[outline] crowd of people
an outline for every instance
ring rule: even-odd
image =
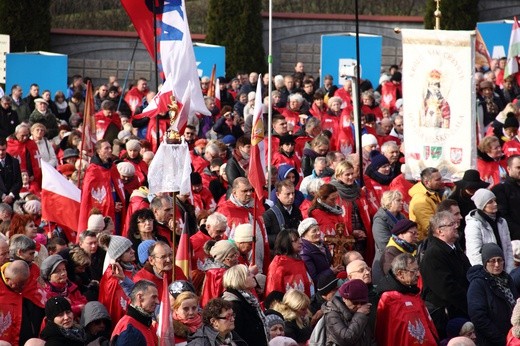
[[[332,76],[313,78],[298,61],[293,74],[273,76],[273,94],[268,95],[269,76],[242,72],[230,80],[219,77],[219,90],[210,90],[216,82],[205,76],[199,81],[210,116],[191,114],[181,134],[191,153],[191,194],[149,193],[149,168],[160,142],[155,133],[164,134],[171,122],[168,113],[157,115],[158,119],[139,116],[155,95],[142,77],[126,91],[113,76],[104,85],[94,86],[81,76],[73,76],[69,88],[54,95],[33,83],[26,97],[18,84],[0,99],[0,345],[157,345],[169,318],[159,314],[161,298],[167,294],[176,345],[495,345],[520,345],[520,240],[520,201],[519,74],[503,78],[504,60],[499,59],[485,73],[475,72],[479,123],[478,166],[465,172],[460,182],[445,182],[438,169],[425,166],[417,182],[405,178],[402,87],[398,65],[382,73],[378,87],[366,79],[359,82],[361,110],[361,147],[356,150],[352,80],[334,81]],[[42,190],[42,160],[83,191],[76,230],[59,221],[42,218],[42,199],[49,198]],[[249,178],[253,113],[256,98],[262,99],[264,119],[272,104],[272,165],[265,170],[268,180],[259,201]],[[88,86],[93,92],[96,146],[88,149],[83,123]],[[189,236],[189,271],[177,259],[183,232]],[[59,210],[66,218],[70,210]]]

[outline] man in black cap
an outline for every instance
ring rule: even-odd
[[[321,309],[322,305],[332,299],[336,293],[339,287],[338,286],[339,279],[333,274],[328,274],[330,275],[320,277],[318,280],[318,284],[317,291],[311,298],[309,309],[313,315],[311,321],[311,325],[315,325],[319,319],[323,316],[323,312]]]

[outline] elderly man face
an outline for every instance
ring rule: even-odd
[[[367,285],[371,283],[372,281],[371,273],[371,269],[364,261],[360,260],[355,260],[348,264],[346,269],[348,276],[350,280],[356,279],[360,279]]]
[[[221,240],[226,231],[226,224],[224,223],[220,223],[216,225],[208,224],[206,224],[206,229],[210,237],[215,240]]]
[[[242,204],[248,204],[252,199],[253,193],[254,191],[250,183],[246,183],[240,182],[234,190],[233,188],[233,194],[238,201]]]
[[[173,261],[174,257],[170,247],[166,245],[156,245],[152,253],[149,258],[149,262],[152,266],[155,273],[161,275],[165,272],[173,270]]]
[[[46,113],[48,107],[47,103],[43,102],[36,102],[35,105],[36,109],[41,113]]]
[[[392,123],[390,119],[383,119],[381,122],[381,129],[384,134],[385,135],[389,135],[393,128]]]
[[[399,148],[396,146],[390,145],[383,151],[383,155],[389,160],[390,164],[393,164],[398,161],[399,157]]]
[[[24,126],[25,127],[21,127],[17,133],[15,135],[16,139],[21,142],[25,142],[29,139],[30,135],[30,131],[29,128]]]

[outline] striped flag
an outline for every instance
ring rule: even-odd
[[[161,301],[159,311],[159,318],[158,322],[157,335],[159,338],[159,346],[168,346],[175,345],[175,338],[173,326],[172,312],[171,311],[169,296],[168,283],[167,274],[163,274],[163,287]]]
[[[181,234],[178,246],[176,252],[175,265],[181,268],[186,278],[190,279],[191,269],[191,249],[188,231],[186,226],[184,224]],[[185,215],[185,219],[188,217]]]
[[[77,230],[80,210],[81,194],[81,190],[63,176],[53,167],[43,160],[41,160],[42,178],[42,190],[41,194],[42,208],[42,218],[48,221],[55,222],[72,230]],[[75,235],[67,234],[67,239],[76,239]]]
[[[518,62],[517,57],[520,56],[520,27],[516,17],[514,17],[514,21],[510,38],[509,51],[508,49],[507,63],[504,72],[504,79],[511,75],[515,74],[519,71],[518,66]]]
[[[475,50],[475,64],[484,68],[485,69],[489,69],[491,59],[486,45],[478,29],[476,29]]]
[[[256,95],[252,127],[251,138],[251,151],[248,178],[255,191],[258,200],[261,201],[263,197],[263,191],[266,183],[264,170],[265,164],[261,161],[265,161],[264,150],[264,133],[263,110],[262,97],[257,96],[261,94],[261,83],[260,81],[257,85]],[[258,80],[261,81],[261,75]]]
[[[82,152],[86,151],[89,157],[93,156],[94,152],[94,148],[97,141],[96,134],[96,124],[94,114],[95,114],[94,99],[91,83],[92,82],[88,81],[85,99],[85,103],[83,119],[82,132]]]

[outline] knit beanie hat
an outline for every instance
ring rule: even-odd
[[[191,282],[190,281],[182,280],[176,280],[169,285],[168,288],[169,293],[175,298],[183,292],[190,292],[194,293],[196,292],[195,288]]]
[[[489,190],[487,189],[478,189],[471,198],[475,204],[475,205],[478,209],[483,210],[487,203],[491,200],[496,198],[495,194]]]
[[[350,280],[344,283],[339,289],[339,293],[341,297],[349,300],[355,304],[366,304],[368,301],[368,288],[362,280],[358,279],[353,279],[355,280]]]
[[[132,163],[126,162],[121,162],[117,164],[117,169],[119,173],[123,176],[125,176],[130,177],[135,175],[135,168]]]
[[[402,219],[397,222],[394,226],[391,231],[392,234],[398,236],[396,235],[402,234],[406,232],[410,229],[414,227],[417,227],[417,223],[413,221],[406,219]]]
[[[387,164],[389,164],[389,160],[382,154],[378,151],[374,150],[370,152],[369,156],[371,161],[370,165],[374,171],[378,170],[381,167]]]
[[[278,324],[284,325],[284,319],[282,315],[278,312],[272,309],[269,309],[264,312],[266,323],[267,328],[269,329],[274,326]]]
[[[285,144],[295,144],[295,140],[293,136],[291,135],[285,135],[280,137],[280,141],[279,145],[281,146]]]
[[[504,260],[504,255],[502,250],[497,244],[493,243],[487,243],[482,245],[481,253],[483,266],[484,265],[485,266],[488,261],[492,258],[496,257],[500,257]]]
[[[249,224],[240,224],[242,225],[238,225],[235,229],[234,236],[234,241],[237,243],[248,242],[252,242],[254,237],[253,236],[253,226]]]
[[[139,261],[143,266],[147,260],[149,255],[148,254],[149,249],[152,245],[156,243],[156,241],[154,240],[144,240],[139,244],[138,249],[138,257]]]
[[[132,247],[132,243],[128,238],[121,236],[114,235],[110,236],[110,241],[107,252],[111,259],[117,260],[120,257],[131,247]]]
[[[371,134],[363,134],[362,137],[362,147],[368,146],[371,145],[376,145],[378,144],[377,140],[375,136]]]
[[[89,217],[87,225],[87,230],[98,232],[102,231],[105,227],[105,223],[103,215],[99,214],[93,214],[89,216]]]
[[[139,150],[141,149],[141,145],[139,141],[136,139],[130,139],[125,145],[127,150]]]
[[[29,200],[31,201],[27,201],[23,206],[23,208],[27,213],[32,214],[40,214],[41,212],[41,202],[38,200]]]
[[[305,233],[305,232],[313,226],[319,225],[316,219],[311,217],[309,217],[300,222],[300,223],[298,227],[298,233],[300,236],[301,238]]]
[[[504,123],[503,128],[519,128],[519,122],[515,116],[515,114],[513,113],[509,113]],[[512,114],[512,116],[509,115]]]
[[[446,326],[446,331],[447,337],[451,339],[460,335],[460,332],[465,323],[469,322],[468,319],[460,317],[459,317],[449,320]]]
[[[229,146],[234,146],[236,143],[236,138],[232,135],[225,135],[221,140],[223,143]]]
[[[47,257],[42,263],[40,269],[40,274],[41,278],[45,281],[49,281],[51,274],[55,271],[59,264],[66,261],[63,257],[57,254],[55,254]]]
[[[297,346],[298,344],[295,340],[289,337],[283,336],[276,336],[276,337],[270,340],[269,342],[269,346]]]
[[[46,302],[45,307],[45,311],[46,317],[48,321],[53,321],[55,317],[66,311],[71,311],[71,306],[69,302],[66,298],[60,296],[56,296],[56,297],[51,298]]]
[[[220,240],[215,243],[215,244],[210,250],[210,254],[215,260],[219,262],[223,262],[230,253],[233,252],[237,251],[237,250],[234,244],[228,240]]]

